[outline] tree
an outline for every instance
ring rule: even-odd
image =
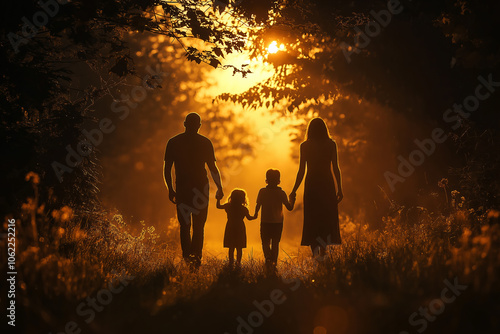
[[[2,188],[2,211],[17,211],[19,202],[32,190],[23,178],[31,170],[41,175],[41,184],[46,192],[40,195],[46,200],[56,201],[62,199],[75,207],[90,208],[98,205],[97,190],[99,175],[95,151],[81,144],[85,137],[81,132],[82,125],[94,122],[97,127],[93,106],[98,100],[107,95],[122,83],[122,78],[132,75],[143,77],[136,72],[129,49],[123,38],[130,31],[142,31],[166,36],[181,43],[184,38],[197,39],[202,42],[199,49],[192,47],[184,49],[187,58],[198,63],[203,61],[215,67],[222,66],[220,60],[225,55],[242,49],[247,33],[234,24],[218,19],[223,11],[236,3],[218,1],[215,9],[213,1],[184,0],[180,1],[142,0],[67,1],[59,0],[25,1],[5,3],[0,26],[2,45],[0,52],[1,71],[3,79],[0,85],[0,108],[2,127],[2,155],[9,164],[3,164],[0,171],[7,180],[7,186]],[[78,72],[94,73],[93,77],[89,75],[78,83],[73,73]],[[234,71],[246,75],[248,70],[232,67]],[[82,152],[75,153],[79,144]]]
[[[253,88],[241,96],[223,95],[223,99],[230,98],[234,101],[246,99],[248,105],[261,106],[269,100],[273,105],[283,98],[290,99],[290,111],[297,110],[300,104],[321,96],[336,97],[340,93],[344,95],[355,94],[360,97],[377,101],[410,114],[419,108],[427,108],[429,102],[436,102],[436,109],[440,110],[450,102],[446,99],[461,99],[463,93],[468,93],[464,83],[475,84],[478,73],[471,73],[471,69],[483,72],[498,72],[498,55],[500,44],[490,27],[498,13],[499,5],[493,1],[479,3],[471,1],[374,1],[320,1],[292,0],[280,2],[279,10],[271,14],[263,26],[250,31],[252,56],[262,56],[279,68],[274,78]],[[267,47],[272,40],[284,45],[284,49],[274,54],[268,54]]]
[[[324,117],[335,131],[351,132],[351,136],[343,137],[347,143],[339,151],[350,152],[357,142],[356,155],[361,158],[372,152],[377,152],[375,145],[389,147],[392,154],[381,163],[377,160],[377,168],[382,168],[379,174],[391,167],[387,162],[396,162],[397,152],[411,152],[413,141],[438,126],[444,127],[443,113],[455,103],[460,103],[475,90],[479,74],[500,80],[499,61],[500,42],[492,29],[500,8],[498,2],[452,1],[330,1],[280,0],[279,11],[272,13],[262,28],[252,30],[250,34],[252,57],[261,56],[276,67],[276,75],[241,94],[222,94],[219,99],[242,103],[251,108],[276,105],[285,99],[288,103],[290,112],[306,115],[314,114]],[[470,119],[478,129],[487,129],[498,123],[499,95],[492,95]],[[465,163],[465,156],[473,154],[474,150],[457,156],[449,153],[455,150],[449,140],[446,152],[433,157],[430,182],[450,166]],[[428,174],[418,173],[418,181],[408,186],[411,191],[399,194],[399,198],[414,202],[418,188],[429,182]],[[390,141],[380,141],[381,127],[385,128],[388,123],[394,127]],[[272,42],[283,46],[275,53],[270,53],[267,48]],[[357,162],[374,168],[371,160]],[[486,188],[493,179],[489,178],[480,184]],[[394,111],[383,114],[378,106]],[[462,139],[462,130],[452,134]],[[359,101],[359,107],[351,101]],[[366,126],[366,122],[371,122],[372,126]],[[398,130],[405,123],[404,130]]]

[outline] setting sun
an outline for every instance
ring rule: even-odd
[[[278,42],[274,41],[269,45],[268,50],[268,52],[272,54],[275,53],[277,53],[279,49],[277,45],[277,43]]]
[[[276,41],[274,41],[268,46],[267,50],[269,54],[274,54],[278,52],[278,51],[282,51],[285,50],[285,46],[284,44],[280,44],[279,47]]]

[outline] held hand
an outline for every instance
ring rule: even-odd
[[[297,193],[293,192],[292,193],[291,192],[289,196],[289,200],[291,203],[295,202],[296,198],[296,194]]]
[[[217,200],[221,200],[224,196],[224,194],[222,188],[219,188],[216,193],[216,198]]]
[[[176,192],[172,190],[170,190],[169,193],[169,199],[173,204],[177,204],[176,201]]]
[[[343,193],[341,189],[337,194],[337,202],[339,203],[341,202],[343,198]]]

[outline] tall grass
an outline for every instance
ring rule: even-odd
[[[85,217],[75,215],[71,208],[64,206],[49,212],[32,197],[22,206],[23,213],[17,225],[17,255],[19,303],[26,314],[37,314],[33,321],[44,323],[48,327],[57,326],[64,305],[73,305],[66,316],[71,318],[74,307],[80,301],[96,292],[122,273],[134,276],[131,291],[145,314],[154,315],[182,303],[195,303],[217,289],[234,291],[245,294],[244,290],[272,288],[271,277],[264,269],[262,260],[251,257],[243,262],[241,270],[235,271],[228,268],[224,260],[206,255],[200,270],[194,270],[180,260],[176,243],[162,242],[154,228],[142,223],[141,230],[135,233],[119,215],[93,214]],[[410,219],[405,208],[396,208],[393,215],[384,218],[383,229],[372,229],[361,218],[341,217],[342,245],[330,247],[325,258],[315,259],[307,252],[288,254],[281,252],[276,276],[283,282],[298,279],[302,287],[321,300],[327,296],[341,296],[349,292],[359,297],[360,309],[381,306],[389,308],[406,303],[412,294],[409,310],[431,297],[442,288],[443,280],[458,277],[474,293],[482,296],[499,292],[498,284],[500,268],[500,227],[497,223],[499,211],[491,210],[479,216],[472,208],[466,208],[466,200],[457,192],[450,192],[450,209],[446,214],[430,213],[424,208],[416,208]],[[6,244],[2,242],[1,251],[6,253]],[[46,307],[48,299],[54,306]],[[252,299],[252,293],[248,293],[248,299]],[[6,265],[2,256],[2,267]]]

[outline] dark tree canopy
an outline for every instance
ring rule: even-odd
[[[217,20],[218,13],[230,4],[217,3],[217,11],[210,10],[214,4],[210,1],[185,0],[178,2],[153,0],[139,1],[59,1],[51,0],[39,2],[26,0],[5,3],[0,28],[2,39],[0,58],[2,76],[0,106],[2,128],[2,155],[9,164],[2,164],[2,172],[9,184],[2,189],[2,210],[24,197],[24,191],[30,191],[28,185],[20,187],[28,171],[34,171],[42,175],[42,183],[51,189],[52,198],[61,196],[69,203],[86,206],[96,202],[98,171],[95,152],[83,158],[78,168],[66,174],[64,182],[57,178],[50,166],[55,161],[64,161],[68,154],[66,146],[75,147],[81,138],[80,127],[84,122],[95,121],[93,115],[95,102],[120,85],[123,77],[133,75],[142,78],[144,74],[136,72],[125,37],[132,32],[147,32],[166,36],[182,44],[184,39],[197,39],[205,43],[200,49],[185,47],[185,57],[198,63],[205,62],[214,67],[221,66],[220,59],[229,53],[241,51],[247,34],[234,23]],[[75,82],[74,71],[87,72],[89,77],[81,82]],[[246,75],[248,70],[232,67],[234,71]]]
[[[500,42],[491,28],[500,12],[500,5],[494,1],[358,1],[281,1],[279,9],[262,29],[252,30],[250,47],[253,56],[265,55],[267,46],[272,41],[285,44],[286,49],[266,58],[280,68],[273,79],[254,88],[239,98],[233,95],[232,100],[237,102],[244,99],[252,106],[261,106],[269,97],[273,104],[285,97],[291,101],[290,110],[296,110],[301,103],[322,95],[335,96],[340,92],[345,95],[352,94],[378,101],[405,112],[422,107],[429,109],[426,104],[433,103],[435,108],[441,109],[449,103],[463,97],[477,81],[478,74],[498,73]]]

